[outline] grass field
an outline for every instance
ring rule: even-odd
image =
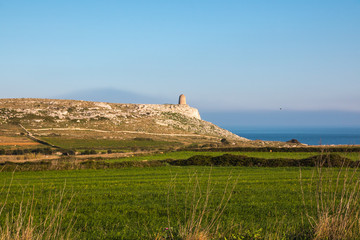
[[[19,202],[24,198],[21,194],[25,193],[25,198],[31,198],[33,193],[38,204],[37,212],[49,205],[47,196],[65,187],[67,192],[65,201],[74,195],[65,222],[70,220],[72,211],[76,211],[74,229],[80,239],[155,239],[157,234],[166,234],[164,228],[169,227],[168,216],[170,220],[170,227],[177,229],[179,224],[178,220],[184,218],[184,211],[186,200],[187,190],[192,189],[193,182],[186,188],[190,176],[196,173],[199,179],[201,188],[205,191],[209,174],[211,174],[211,185],[212,191],[207,209],[211,211],[218,205],[223,195],[224,188],[227,182],[233,183],[238,175],[238,183],[233,191],[231,199],[220,221],[222,229],[230,230],[234,236],[239,236],[245,232],[249,235],[264,234],[278,231],[278,227],[286,229],[287,235],[298,234],[302,227],[302,208],[298,168],[258,168],[224,167],[161,167],[157,168],[131,168],[104,170],[16,172],[12,178],[12,173],[6,172],[0,173],[0,179],[7,187],[13,177],[10,194],[3,212],[10,212],[14,202]],[[175,177],[176,197],[173,192],[168,194],[170,184]],[[307,169],[302,172],[305,180],[311,175],[312,169]],[[2,224],[4,220],[4,214],[0,216]],[[228,181],[228,176],[232,176],[232,180]]]
[[[107,160],[108,162],[127,161],[131,161],[154,160],[177,159],[187,159],[195,155],[218,156],[225,154],[244,155],[249,157],[253,157],[271,159],[283,158],[294,159],[302,159],[322,154],[318,152],[208,152],[186,151],[178,151],[176,152],[169,152],[161,154],[155,154],[143,156],[136,156],[124,158],[116,159],[111,159]],[[337,153],[353,160],[360,160],[360,153],[353,152],[355,153]]]
[[[176,142],[161,141],[157,141],[149,139],[145,139],[135,140],[137,139],[129,140],[124,140],[102,139],[74,139],[70,138],[48,137],[42,137],[43,140],[52,144],[59,147],[67,149],[95,149],[99,150],[114,149],[121,149],[127,150],[133,148],[142,148],[147,149],[162,148],[166,148],[170,146],[181,146],[181,144]]]
[[[34,222],[41,221],[46,215],[46,209],[57,201],[57,193],[65,189],[64,203],[70,203],[67,210],[61,218],[63,225],[59,231],[67,232],[67,225],[72,225],[76,239],[179,239],[181,231],[190,222],[196,223],[196,217],[204,215],[203,225],[215,214],[221,211],[216,208],[230,196],[229,202],[215,225],[219,231],[213,239],[299,239],[310,239],[311,228],[306,216],[311,206],[315,206],[317,195],[316,186],[312,185],[302,193],[299,179],[300,171],[299,167],[247,167],[163,166],[161,167],[126,167],[118,169],[74,170],[11,172],[0,172],[0,226],[6,225],[6,217],[10,214],[16,214],[20,205],[36,202],[33,208]],[[186,159],[195,155],[219,156],[227,153],[245,156],[271,159],[282,158],[301,159],[320,154],[316,152],[210,152],[180,151],[167,153],[106,160],[111,162],[174,159]],[[316,168],[302,168],[302,182],[306,187]],[[359,160],[359,153],[338,153],[354,160]],[[191,210],[196,207],[193,221]],[[305,209],[302,200],[307,199]],[[169,234],[173,234],[175,238],[169,238]],[[332,190],[324,187],[325,192]],[[336,174],[331,177],[336,180]]]

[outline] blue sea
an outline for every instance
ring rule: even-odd
[[[282,141],[287,141],[293,139],[297,139],[299,142],[311,145],[341,145],[345,144],[350,145],[355,145],[360,144],[360,127],[356,128],[352,127],[295,127],[227,127],[228,130],[240,136],[253,140]]]

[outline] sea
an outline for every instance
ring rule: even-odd
[[[226,127],[224,128],[240,136],[253,140],[280,141],[288,141],[292,139],[295,139],[302,143],[313,145],[360,145],[360,127]]]

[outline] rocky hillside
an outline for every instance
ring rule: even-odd
[[[73,137],[88,136],[94,138],[122,138],[133,137],[136,135],[156,137],[160,139],[167,138],[191,137],[196,138],[212,139],[218,141],[223,138],[234,141],[248,141],[247,139],[240,137],[209,122],[201,120],[198,110],[187,105],[169,104],[160,105],[148,104],[124,104],[97,102],[66,100],[42,99],[0,99],[0,126],[21,124],[26,129],[35,135],[42,136],[56,136],[63,135],[69,137]]]

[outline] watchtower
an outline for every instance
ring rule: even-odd
[[[179,103],[178,104],[182,105],[186,105],[186,98],[184,94],[181,94],[179,97]]]

